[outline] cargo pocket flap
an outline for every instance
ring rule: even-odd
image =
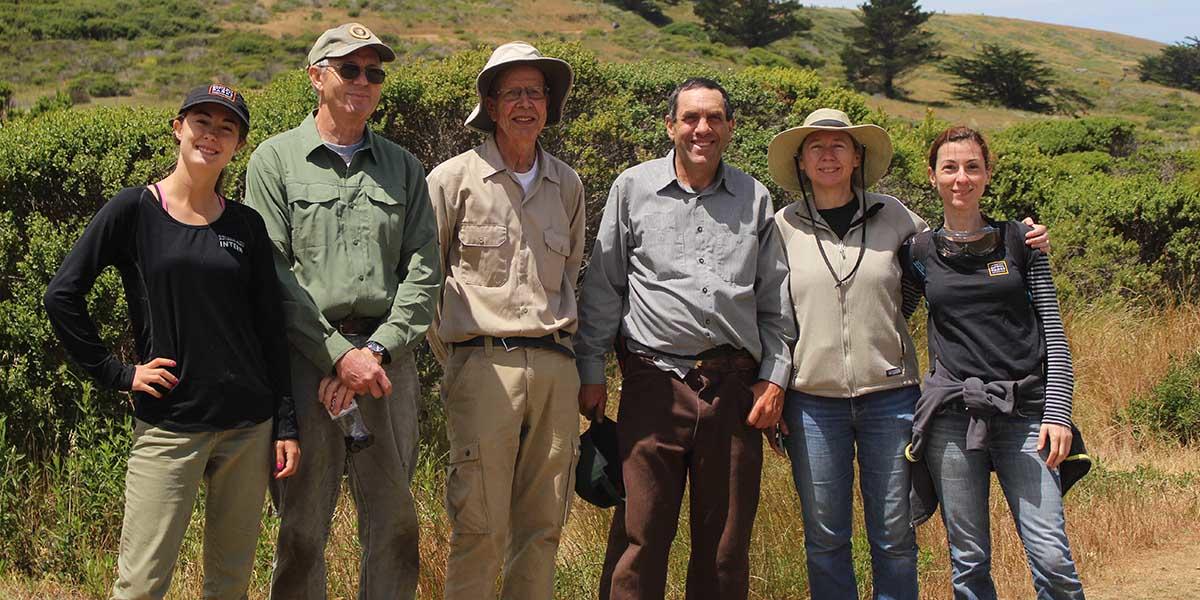
[[[478,441],[458,448],[451,449],[446,487],[445,506],[454,534],[484,534],[490,532],[486,495],[486,488],[480,460],[479,446]]]
[[[286,196],[289,203],[323,203],[335,201],[340,197],[337,187],[329,184],[321,183],[287,183],[285,189]]]
[[[404,203],[406,191],[404,187],[398,185],[395,189],[389,190],[381,186],[370,186],[363,189],[365,195],[373,202],[386,205],[396,205]]]
[[[451,450],[450,464],[453,465],[466,462],[479,460],[479,446],[477,442],[459,448]]]
[[[570,243],[569,239],[566,235],[548,230],[544,232],[544,240],[547,247],[552,251],[563,256],[569,256],[570,252]]]

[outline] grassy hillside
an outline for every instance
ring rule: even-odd
[[[831,82],[842,78],[837,54],[844,41],[843,29],[856,23],[853,10],[804,8],[815,25],[811,31],[753,50],[710,43],[687,1],[666,8],[671,23],[659,28],[636,14],[593,0],[447,0],[436,3],[413,0],[221,0],[207,4],[193,0],[151,0],[135,4],[126,1],[44,0],[32,3],[0,0],[0,50],[14,59],[1,79],[15,87],[18,106],[29,106],[38,98],[58,90],[93,88],[90,97],[117,91],[128,96],[91,99],[96,102],[170,103],[192,83],[216,78],[247,88],[260,87],[281,71],[300,67],[310,42],[325,28],[351,19],[365,22],[396,47],[406,61],[436,57],[481,44],[489,45],[517,38],[575,40],[609,61],[671,60],[727,67],[761,64],[813,66]],[[945,55],[967,55],[983,43],[1007,43],[1036,53],[1053,67],[1063,81],[1079,89],[1096,102],[1095,114],[1126,116],[1182,139],[1200,122],[1200,95],[1139,82],[1134,68],[1139,57],[1157,52],[1163,44],[1114,33],[988,16],[938,14],[927,28],[941,41]],[[930,109],[940,118],[991,129],[1038,117],[1021,111],[956,104],[949,95],[951,78],[927,64],[899,82],[911,94],[905,102],[874,97],[870,102],[894,115],[920,120]],[[130,20],[137,13],[136,26],[114,36],[80,27],[54,29],[45,23],[58,19],[88,23]]]

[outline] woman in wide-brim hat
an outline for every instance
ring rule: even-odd
[[[814,598],[858,598],[851,551],[854,463],[857,459],[873,573],[873,589],[876,598],[917,598],[917,549],[909,511],[909,467],[903,451],[911,436],[913,412],[919,393],[919,366],[905,320],[920,300],[916,286],[904,287],[897,254],[904,241],[927,228],[925,221],[892,196],[866,191],[886,174],[893,152],[889,134],[878,125],[854,124],[843,111],[825,108],[810,113],[802,125],[776,134],[768,149],[768,165],[773,181],[800,197],[775,214],[789,263],[791,291],[799,335],[793,354],[794,366],[781,423],[803,512],[809,583]]]
[[[167,593],[199,488],[205,486],[204,593],[207,598],[245,598],[251,576],[266,489],[272,473],[277,480],[296,473],[300,454],[288,362],[287,338],[271,240],[257,211],[221,196],[221,173],[246,140],[251,118],[242,94],[218,83],[191,89],[171,123],[171,134],[179,146],[175,167],[167,177],[149,185],[122,189],[100,209],[60,266],[45,295],[47,316],[70,357],[104,387],[131,393],[135,425],[125,481],[125,505],[113,598],[163,598]],[[136,364],[128,364],[102,343],[85,301],[98,275],[110,265],[121,273],[134,332]]]

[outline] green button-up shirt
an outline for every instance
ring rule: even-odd
[[[353,345],[330,324],[346,318],[380,318],[383,322],[369,338],[384,345],[393,355],[420,340],[430,325],[442,278],[437,247],[437,228],[426,185],[424,169],[416,158],[397,144],[366,130],[361,148],[353,156],[349,166],[320,140],[313,113],[300,126],[264,141],[253,153],[248,164],[245,201],[262,215],[275,249],[275,266],[281,281],[289,338],[294,347],[325,372]]]

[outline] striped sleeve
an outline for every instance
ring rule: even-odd
[[[1035,252],[1030,266],[1027,284],[1032,297],[1032,301],[1042,323],[1042,332],[1047,351],[1045,403],[1043,423],[1070,426],[1071,422],[1074,375],[1070,348],[1066,337],[1048,258],[1042,252]]]

